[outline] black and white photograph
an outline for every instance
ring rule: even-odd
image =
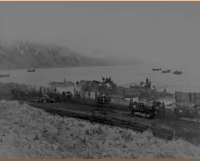
[[[0,159],[200,159],[200,1],[195,1],[0,1]]]

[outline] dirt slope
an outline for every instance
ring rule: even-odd
[[[168,142],[160,139],[154,138],[150,132],[138,133],[128,130],[119,128],[115,128],[92,123],[70,118],[62,118],[57,116],[53,116],[41,110],[33,108],[25,104],[20,104],[16,101],[0,101],[0,157],[2,159],[13,159],[11,158],[20,159],[57,159],[78,158],[82,159],[93,158],[97,159],[100,158],[133,159],[146,158],[150,159],[159,158],[179,159],[186,158],[186,159],[193,158],[200,158],[200,148],[182,140],[170,141]]]

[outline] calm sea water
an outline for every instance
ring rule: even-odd
[[[112,80],[118,85],[138,84],[143,81],[145,81],[147,77],[151,80],[152,84],[156,86],[160,90],[164,90],[165,87],[169,92],[179,91],[183,91],[200,92],[200,68],[195,66],[164,66],[142,65],[129,65],[127,66],[115,66],[93,67],[86,67],[64,68],[50,68],[36,69],[36,72],[29,72],[25,69],[11,70],[1,70],[0,74],[10,74],[10,77],[0,78],[0,82],[13,82],[29,84],[37,86],[37,87],[41,85],[46,86],[49,81],[63,81],[64,77],[67,80],[75,82],[75,81],[86,80],[95,80],[102,81],[102,76],[107,77],[111,76]],[[171,73],[165,74],[161,73],[161,71],[152,71],[152,68],[161,68],[164,70],[172,69]],[[183,71],[183,75],[176,75],[172,74],[174,70],[179,70]],[[65,90],[67,89],[59,89],[59,91]],[[72,88],[68,89],[71,90]]]

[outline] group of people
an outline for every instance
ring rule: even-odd
[[[62,93],[58,92],[52,93],[54,94],[49,96],[53,98],[58,102],[60,101],[60,97],[62,97],[62,100],[65,101],[67,100],[65,99],[69,99],[73,97],[73,96],[77,99],[83,99],[83,101],[86,97],[86,92],[77,92],[79,91],[74,92],[74,94],[71,93],[73,92],[65,91],[67,92],[63,91]],[[91,94],[92,93],[88,92],[88,98],[90,98]]]
[[[58,92],[56,86],[55,88],[51,88],[51,89],[47,87],[47,88],[40,86],[39,89],[41,96],[47,95],[52,98],[56,99],[56,101],[60,102],[60,98],[61,96],[63,101],[64,100],[72,98],[73,95],[77,100],[78,99],[79,99],[85,100],[87,96],[87,98],[91,98],[91,92],[89,91],[90,92],[81,91],[81,92],[76,90],[75,89],[73,94],[71,92],[67,91],[65,92],[64,90],[61,94],[59,91]],[[95,92],[95,99],[103,98],[107,98],[108,97],[107,95],[100,92]],[[104,102],[104,99],[103,100]]]
[[[112,81],[110,76],[108,79],[106,75],[106,78],[102,77],[103,83],[113,83],[113,81]]]
[[[75,98],[80,99],[82,98],[84,100],[86,97],[87,94],[89,99],[91,97],[91,93],[89,91],[88,93],[83,91],[81,92],[76,91],[74,94]]]

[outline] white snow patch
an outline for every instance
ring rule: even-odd
[[[22,54],[20,55],[23,55],[24,51],[20,51],[19,46],[17,43],[17,47],[18,51]]]
[[[20,53],[21,53],[20,48],[19,50],[19,45],[17,45],[17,48]]]
[[[51,49],[47,44],[47,48],[51,50]]]
[[[52,45],[50,46],[54,48],[58,50],[59,50],[56,46]]]
[[[38,49],[37,52],[34,54],[37,55],[38,53]]]

